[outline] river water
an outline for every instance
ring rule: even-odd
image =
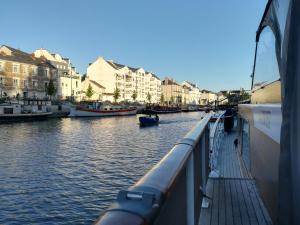
[[[200,119],[203,114],[199,112],[162,115],[160,117],[161,122],[158,126],[139,128],[136,116],[111,118],[52,119],[45,121],[8,124],[0,124],[0,224],[92,224],[103,211],[113,202],[119,190],[126,189],[140,178],[171,149],[175,142],[184,136]]]

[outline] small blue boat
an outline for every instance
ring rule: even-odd
[[[140,126],[146,126],[157,125],[159,121],[159,117],[156,115],[153,117],[152,118],[150,114],[149,116],[143,116],[139,117],[139,120]]]

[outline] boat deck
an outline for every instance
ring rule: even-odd
[[[217,169],[219,173],[219,178],[209,178],[206,189],[208,198],[212,198],[209,201],[209,207],[201,209],[199,225],[258,225],[273,224],[264,205],[255,184],[255,180],[251,178],[243,162],[238,155],[234,145],[234,141],[238,134],[234,131],[229,134],[225,134],[222,140],[219,151]]]

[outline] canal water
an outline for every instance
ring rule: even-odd
[[[184,136],[200,119],[203,114],[199,112],[160,115],[161,123],[157,126],[140,128],[137,123],[137,117],[133,116],[127,117],[109,118],[53,119],[45,121],[8,124],[0,125],[0,224],[92,224],[101,213],[113,202],[119,190],[127,188],[134,183],[142,176],[170,150],[174,143]]]

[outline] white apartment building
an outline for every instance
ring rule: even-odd
[[[135,68],[113,62],[112,60],[106,60],[100,56],[96,61],[90,64],[87,69],[87,77],[92,80],[100,84],[105,87],[105,91],[103,94],[103,101],[114,101],[113,94],[117,88],[120,92],[120,96],[117,100],[118,102],[122,101],[126,101],[133,102],[133,94],[136,93],[136,97],[135,101],[143,103],[150,102],[147,100],[148,92],[151,97],[151,103],[158,103],[160,99],[161,91],[161,82],[159,78],[153,74],[144,70],[143,68]]]
[[[196,105],[200,104],[201,92],[199,88],[198,89],[197,85],[192,83],[188,81],[184,81],[182,84],[182,86],[185,86],[189,88],[190,89],[189,94],[189,98],[187,98],[186,103],[187,104],[192,104]]]
[[[51,53],[45,49],[39,49],[34,52],[35,57],[40,58],[44,58],[48,60],[52,66],[54,66],[58,71],[57,84],[56,97],[59,99],[66,100],[64,99],[74,98],[75,101],[80,101],[81,91],[81,76],[72,65],[70,59],[66,58],[64,58],[60,55],[56,53]]]

